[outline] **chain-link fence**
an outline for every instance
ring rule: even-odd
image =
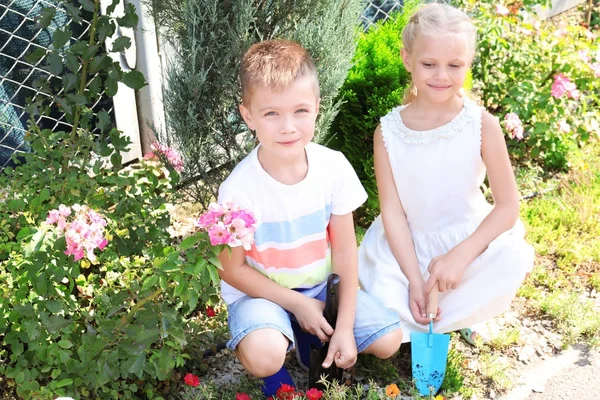
[[[36,63],[27,62],[27,56],[37,48],[50,49],[54,31],[68,24],[74,33],[74,39],[82,39],[88,34],[89,22],[84,21],[80,24],[73,23],[64,9],[65,2],[60,0],[0,0],[0,169],[10,163],[11,155],[16,151],[27,151],[24,137],[30,117],[25,108],[27,99],[42,95],[36,88],[36,81],[58,79],[47,71],[44,58]],[[402,0],[370,0],[367,5],[360,21],[366,29],[379,20],[388,18],[391,12],[401,9]],[[43,128],[68,130],[70,126],[65,120],[65,114],[58,111],[57,107],[52,107],[52,114],[38,118],[36,122]],[[57,10],[49,27],[43,30],[35,23],[44,8],[50,6]],[[103,97],[94,107],[94,111],[104,108],[112,115],[112,101]],[[85,18],[85,11],[81,13]]]
[[[361,21],[366,31],[369,27],[380,20],[386,20],[394,11],[398,11],[402,8],[403,0],[369,0],[365,9],[365,10],[361,16]]]
[[[30,117],[25,108],[28,99],[47,95],[37,90],[37,82],[60,79],[51,74],[45,66],[46,60],[42,59],[35,63],[29,62],[27,56],[37,48],[47,49],[51,47],[54,32],[68,24],[74,33],[73,39],[84,39],[88,35],[90,25],[82,9],[83,22],[74,24],[63,7],[65,3],[59,0],[0,0],[0,168],[9,164],[11,155],[16,151],[27,151],[26,145],[23,139],[27,129],[28,121]],[[46,116],[38,116],[36,122],[43,128],[68,130],[71,126],[65,120],[65,115],[55,107],[51,107],[52,112]],[[43,29],[35,23],[45,7],[53,7],[57,9],[48,28]],[[96,112],[104,108],[112,115],[112,100],[102,97],[92,108]]]

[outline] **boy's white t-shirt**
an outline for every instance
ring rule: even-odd
[[[258,160],[258,146],[240,162],[219,188],[219,203],[232,201],[241,207],[252,211],[256,219],[255,241],[250,251],[246,251],[246,263],[281,285],[290,289],[307,288],[323,285],[331,271],[331,262],[329,241],[327,230],[331,214],[342,215],[352,212],[366,200],[367,195],[351,165],[342,153],[310,142],[306,147],[308,170],[306,177],[295,185],[286,185],[276,180],[265,171]],[[222,280],[222,296],[227,305],[246,295]]]

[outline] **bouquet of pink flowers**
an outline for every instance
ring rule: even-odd
[[[61,204],[58,209],[51,210],[47,215],[46,223],[57,227],[59,232],[65,236],[67,247],[65,254],[74,256],[75,262],[86,256],[93,263],[96,259],[94,252],[96,248],[101,250],[107,245],[108,241],[104,236],[104,228],[107,223],[105,219],[87,206],[76,204],[70,207]]]
[[[213,246],[220,245],[227,245],[234,247],[242,245],[245,250],[249,250],[254,241],[255,224],[256,222],[252,212],[241,208],[232,202],[229,202],[225,204],[211,203],[207,212],[203,213],[199,218],[196,225],[208,233],[210,242]]]

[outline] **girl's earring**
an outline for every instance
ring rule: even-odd
[[[416,97],[418,93],[418,91],[417,87],[413,85],[411,89],[411,93],[413,97]]]

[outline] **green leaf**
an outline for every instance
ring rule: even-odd
[[[111,124],[110,117],[107,111],[103,110],[101,110],[97,115],[98,121],[97,126],[100,130],[101,132],[105,132],[106,130],[109,126]]]
[[[53,379],[57,379],[60,375],[63,372],[59,369],[54,369],[56,370],[52,370],[51,377]]]
[[[58,343],[59,346],[64,349],[68,349],[72,347],[73,347],[73,345],[71,341],[67,340],[60,340]]]
[[[125,14],[122,18],[117,18],[117,23],[123,27],[136,28],[138,21],[138,17],[133,4],[130,3],[125,5]]]
[[[133,89],[138,90],[147,85],[144,77],[142,73],[138,71],[131,71],[124,73],[122,80],[124,84]]]
[[[37,47],[37,48],[28,54],[27,54],[25,58],[28,63],[32,64],[36,64],[47,54],[47,50],[43,48]]]
[[[76,75],[72,73],[68,73],[63,76],[63,87],[66,92],[67,92],[77,85],[78,79]]]
[[[62,380],[57,383],[56,387],[59,388],[72,385],[73,384],[73,380],[69,378],[67,378]]]
[[[110,76],[108,76],[105,81],[105,92],[108,97],[112,97],[116,94],[118,89],[118,85],[116,80]]]
[[[143,284],[142,285],[142,291],[146,291],[155,286],[158,281],[159,277],[158,275],[154,274],[145,279]]]
[[[94,12],[95,10],[94,1],[90,0],[78,0],[82,7],[85,11]]]
[[[202,239],[199,235],[193,235],[186,238],[181,242],[180,247],[181,250],[184,251],[192,247]]]
[[[136,375],[140,378],[142,377],[144,368],[146,363],[146,356],[144,352],[143,351],[139,353],[139,354],[135,360],[135,362],[129,367],[128,372]]]
[[[56,314],[62,311],[63,309],[61,302],[57,300],[49,300],[45,302],[45,304],[46,308],[52,313]]]
[[[48,57],[48,61],[49,71],[54,75],[58,76],[62,72],[63,68],[62,60],[59,54],[55,52],[51,52]]]
[[[70,40],[72,36],[72,31],[67,27],[63,28],[55,31],[53,35],[53,43],[54,49],[60,49],[64,47]]]
[[[80,106],[84,105],[87,103],[87,99],[85,95],[77,94],[67,94],[67,98],[77,105]]]
[[[38,28],[45,29],[49,27],[56,13],[56,9],[53,7],[46,7],[41,10],[41,11],[37,20],[36,28],[37,27]]]
[[[190,290],[189,293],[189,299],[188,303],[190,312],[194,310],[195,310],[196,307],[198,303],[198,293],[194,290]]]
[[[112,2],[110,6],[108,6],[107,10],[107,14],[109,15],[113,13],[116,8],[117,5],[119,4],[120,0],[112,0]]]
[[[90,64],[90,73],[92,74],[96,74],[100,69],[108,67],[112,61],[107,55],[103,54],[104,55],[99,55],[95,57],[94,58]]]
[[[68,14],[73,20],[75,22],[79,24],[83,21],[83,20],[80,13],[80,9],[74,5],[68,2],[66,2],[62,3],[62,6],[65,7]]]
[[[68,69],[73,73],[77,73],[80,67],[79,60],[76,55],[70,52],[68,52],[65,57],[65,62]]]
[[[214,267],[210,265],[208,267],[208,272],[209,270],[210,277],[214,285],[218,285],[220,282],[220,278],[218,274],[217,268]]]
[[[99,45],[95,44],[97,45],[87,46],[85,49],[82,53],[82,58],[83,56],[84,60],[88,60],[95,56],[99,49]]]
[[[117,38],[113,43],[112,52],[119,52],[123,51],[131,46],[131,41],[129,37],[124,36]]]

